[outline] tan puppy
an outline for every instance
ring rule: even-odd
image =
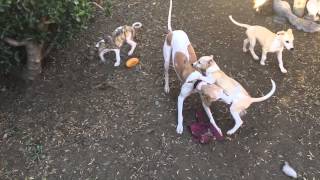
[[[232,97],[227,95],[223,89],[215,84],[209,84],[203,81],[200,82],[195,84],[195,90],[196,88],[199,92],[202,100],[208,107],[210,106],[212,102],[218,101],[222,101],[226,103],[227,104],[231,104],[232,100]]]
[[[256,45],[256,40],[258,40],[262,47],[262,54],[260,63],[261,65],[265,65],[265,61],[267,57],[267,53],[269,52],[273,52],[277,53],[277,58],[279,63],[279,67],[282,73],[287,73],[287,71],[283,66],[282,54],[284,47],[288,49],[289,50],[294,50],[293,41],[294,41],[294,37],[292,31],[292,29],[288,29],[287,31],[281,31],[276,33],[276,34],[272,32],[266,28],[261,26],[253,26],[239,23],[234,20],[230,14],[229,18],[233,23],[239,26],[247,28],[246,35],[247,33],[247,39],[244,40],[243,47],[243,51],[247,53],[247,47],[248,43],[250,44],[249,49],[251,53],[251,54],[255,60],[259,60],[259,57],[255,54],[254,49],[255,43]]]
[[[206,71],[206,75],[212,77],[217,85],[221,87],[225,92],[232,100],[230,111],[235,121],[235,126],[226,133],[229,135],[234,134],[237,130],[243,123],[240,116],[252,103],[256,102],[260,102],[265,100],[272,96],[276,89],[276,86],[273,80],[271,80],[272,84],[272,88],[270,92],[266,95],[262,97],[258,98],[254,98],[250,96],[246,90],[235,80],[226,75],[223,71],[221,71],[219,67],[213,59],[213,56],[202,56],[197,62],[193,63],[193,66],[199,69]]]

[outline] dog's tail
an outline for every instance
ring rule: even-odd
[[[232,15],[229,15],[229,19],[235,24],[238,26],[248,28],[251,26],[247,24],[243,24],[236,21],[232,18]]]
[[[170,4],[168,18],[168,31],[171,32],[172,31],[171,22],[172,7],[172,0],[170,0]]]
[[[265,4],[268,0],[255,0],[254,3],[254,7],[252,7],[258,11],[261,6]]]
[[[260,102],[265,100],[271,97],[274,93],[276,89],[276,86],[275,82],[271,79],[272,87],[271,91],[269,93],[262,97],[258,98],[251,98],[251,101],[254,102]]]
[[[132,28],[137,29],[142,27],[142,23],[140,22],[136,22],[132,24]]]

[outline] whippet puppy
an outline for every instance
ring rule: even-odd
[[[213,56],[203,56],[197,61],[193,65],[193,66],[206,72],[206,75],[213,78],[215,80],[215,84],[222,88],[231,99],[231,103],[230,110],[231,114],[235,121],[234,127],[227,132],[228,136],[234,134],[240,127],[243,123],[240,117],[251,104],[255,102],[260,102],[265,100],[271,97],[274,93],[276,89],[276,86],[273,80],[271,80],[272,85],[272,89],[269,93],[262,97],[256,98],[251,97],[245,89],[235,80],[225,74],[219,67],[213,59]]]
[[[287,31],[280,31],[275,34],[266,28],[264,27],[255,25],[253,26],[245,24],[239,23],[233,19],[231,15],[230,14],[229,18],[233,23],[241,27],[245,27],[247,29],[246,32],[247,38],[244,40],[243,45],[243,52],[247,52],[248,51],[247,46],[249,43],[249,49],[251,54],[255,60],[259,60],[259,57],[255,54],[254,49],[256,43],[256,39],[261,44],[262,48],[262,54],[260,62],[261,65],[265,65],[265,62],[267,58],[267,53],[270,52],[276,52],[277,54],[277,58],[279,63],[279,67],[282,73],[287,73],[287,71],[283,66],[282,54],[284,47],[289,50],[294,50],[294,44],[293,46],[294,37],[292,31],[292,29],[288,29]]]

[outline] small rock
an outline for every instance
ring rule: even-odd
[[[320,106],[320,100],[316,100],[316,102],[314,104],[318,106]]]
[[[155,101],[155,105],[158,106],[159,106],[160,102],[159,104],[159,101]]]
[[[106,161],[106,162],[102,164],[105,166],[107,166],[111,164],[111,161]]]
[[[5,134],[4,134],[2,139],[7,139],[8,135],[6,132]]]
[[[5,92],[7,90],[6,87],[3,87],[3,89],[2,87],[0,91],[2,92]]]
[[[147,132],[145,133],[149,134],[154,132],[156,130],[152,129],[149,129],[145,131]]]

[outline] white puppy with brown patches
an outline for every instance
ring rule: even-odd
[[[267,58],[267,53],[270,52],[274,53],[273,52],[277,53],[277,57],[279,65],[279,67],[282,73],[287,73],[287,71],[283,66],[282,54],[284,47],[289,50],[294,50],[294,44],[293,46],[294,37],[292,31],[292,29],[288,29],[287,31],[280,31],[275,34],[266,28],[264,27],[255,25],[253,26],[245,24],[239,23],[233,19],[231,15],[230,14],[229,18],[233,23],[241,27],[245,27],[247,29],[246,33],[248,37],[244,40],[243,47],[243,51],[247,53],[247,45],[250,44],[249,49],[251,54],[255,60],[259,60],[259,57],[255,54],[254,49],[256,42],[256,40],[258,40],[262,47],[262,54],[260,62],[261,65],[265,65],[265,62]]]
[[[172,31],[171,24],[172,0],[170,0],[170,5],[168,19],[168,33],[165,40],[163,48],[164,61],[164,65],[165,85],[164,89],[166,93],[169,93],[169,71],[170,59],[172,59],[173,66],[178,77],[182,83],[182,85],[178,99],[178,124],[176,130],[177,134],[182,134],[183,130],[183,105],[184,101],[187,97],[193,93],[197,92],[195,85],[196,81],[200,80],[209,83],[214,83],[214,81],[204,76],[198,71],[190,65],[197,60],[197,58],[193,46],[192,46],[186,33],[182,30],[178,30]],[[219,132],[222,135],[220,128],[216,124],[213,118],[209,107],[203,102],[201,102],[212,124]]]
[[[276,86],[273,80],[271,80],[272,84],[272,88],[270,92],[264,96],[259,98],[255,98],[251,97],[245,89],[235,80],[226,75],[223,71],[221,71],[219,67],[213,59],[213,56],[203,56],[197,61],[193,65],[194,67],[202,70],[206,72],[206,76],[213,78],[215,80],[215,84],[222,88],[227,95],[232,98],[231,103],[230,110],[231,114],[235,121],[235,126],[226,133],[229,135],[234,134],[240,127],[243,123],[240,117],[251,104],[255,102],[260,102],[265,100],[271,97],[276,90]]]
[[[130,51],[128,53],[129,56],[132,55],[137,45],[137,44],[134,40],[135,35],[136,37],[136,29],[137,29],[142,27],[142,23],[138,22],[134,22],[131,26],[124,25],[117,28],[113,31],[112,36],[107,36],[108,43],[106,43],[104,39],[103,39],[96,43],[96,48],[98,48],[99,52],[99,56],[102,62],[105,62],[104,54],[111,51],[115,52],[116,56],[116,61],[113,66],[119,66],[121,61],[120,53],[120,49],[123,45],[125,43],[129,44],[131,47]]]

